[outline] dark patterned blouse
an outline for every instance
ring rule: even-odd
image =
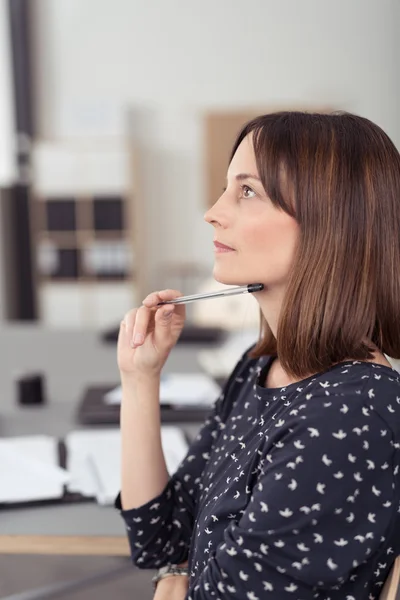
[[[187,600],[231,599],[246,600],[376,600],[395,558],[400,551],[400,375],[393,369],[373,363],[354,361],[340,363],[321,373],[282,388],[266,388],[262,386],[274,357],[250,359],[246,351],[234,369],[213,411],[190,448],[186,457],[161,494],[137,509],[122,510],[119,495],[115,503],[125,521],[134,563],[141,568],[156,568],[189,560],[190,577]]]

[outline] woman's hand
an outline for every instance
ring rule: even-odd
[[[188,588],[188,583],[189,577],[182,575],[175,576],[170,576],[160,580],[157,585],[154,597],[154,600],[184,600],[187,594]]]
[[[183,296],[178,290],[164,290],[159,292],[155,292],[147,296],[139,308],[135,308],[128,312],[121,323],[118,341],[118,365],[121,375],[131,374],[136,375],[159,375],[166,361],[171,350],[177,342],[184,325],[186,314],[185,305],[167,305],[157,306],[158,302],[171,300]]]

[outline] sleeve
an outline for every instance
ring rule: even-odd
[[[239,360],[227,381],[220,396],[215,403],[214,408],[191,445],[186,456],[160,495],[140,507],[123,511],[119,492],[115,502],[115,507],[120,513],[125,523],[133,562],[140,568],[158,568],[169,563],[178,564],[187,560],[198,498],[201,487],[202,474],[226,416],[227,409],[230,404],[232,387],[240,372],[245,368],[248,349]]]
[[[354,569],[377,551],[393,516],[391,506],[394,500],[393,448],[388,435],[383,438],[381,418],[364,407],[360,407],[359,399],[354,398],[359,408],[350,408],[352,399],[344,404],[338,396],[325,408],[306,418],[296,417],[297,421],[277,441],[261,460],[261,468],[248,505],[239,520],[231,522],[224,532],[223,540],[209,560],[198,579],[190,584],[187,600],[207,600],[212,596],[218,598],[289,600],[300,597],[304,600],[315,598],[316,591],[338,589]]]

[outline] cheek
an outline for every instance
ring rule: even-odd
[[[243,242],[244,242],[243,250],[259,257],[267,258],[275,263],[284,266],[288,266],[292,262],[299,231],[299,227],[296,221],[288,215],[280,213],[266,219],[259,219],[247,224],[244,230]]]

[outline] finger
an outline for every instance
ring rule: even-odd
[[[156,346],[161,346],[169,342],[171,333],[171,326],[173,319],[173,315],[175,311],[175,305],[166,305],[159,308],[155,314],[154,342]]]
[[[145,306],[141,306],[137,311],[133,330],[133,334],[131,340],[131,347],[135,348],[143,344],[146,337],[148,327],[150,318],[152,314],[151,310]]]
[[[160,291],[149,294],[143,301],[143,305],[150,307],[155,307],[159,302],[163,302],[177,298],[182,296],[182,293],[180,291],[171,289],[166,289]]]
[[[136,315],[139,309],[135,308],[134,308],[127,313],[124,318],[125,328],[125,334],[128,338],[128,342],[129,344],[133,336],[133,332],[136,319]]]

